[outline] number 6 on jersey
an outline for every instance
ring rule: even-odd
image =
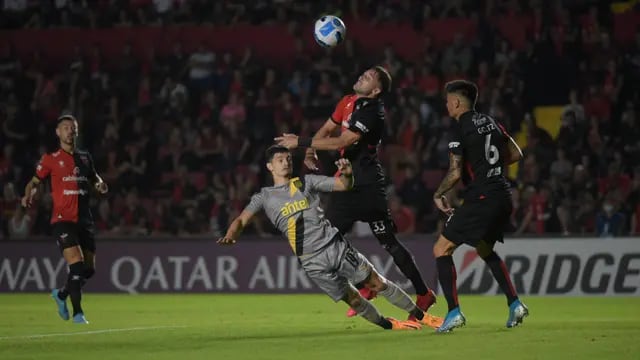
[[[495,145],[491,144],[491,138],[492,134],[490,133],[485,136],[485,147],[484,145],[485,153],[485,157],[487,161],[490,165],[495,165],[499,161],[500,153],[498,149]],[[502,166],[497,166],[499,167],[490,168],[487,173],[487,177],[497,176],[502,174]]]

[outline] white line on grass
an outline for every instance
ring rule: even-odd
[[[101,334],[106,333],[126,332],[139,331],[152,330],[169,329],[184,328],[188,326],[153,326],[151,327],[142,327],[122,328],[108,329],[88,331],[84,331],[64,333],[36,334],[32,335],[10,336],[0,337],[0,340],[21,339],[36,339],[50,337],[72,336],[79,335]]]

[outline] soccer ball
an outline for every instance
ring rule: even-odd
[[[323,47],[328,48],[334,47],[343,42],[346,34],[346,27],[343,21],[339,17],[331,15],[327,15],[320,18],[315,22],[314,37],[317,43]]]

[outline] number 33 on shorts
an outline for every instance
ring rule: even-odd
[[[381,220],[380,221],[376,221],[371,223],[370,225],[374,234],[379,234],[385,232],[386,229],[385,222]]]

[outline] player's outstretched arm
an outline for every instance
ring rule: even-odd
[[[22,207],[29,208],[32,204],[34,199],[38,193],[41,183],[40,179],[35,176],[30,180],[25,187],[24,195],[21,200]]]
[[[225,235],[217,241],[218,244],[223,245],[232,245],[236,243],[237,239],[240,235],[243,230],[252,218],[254,214],[252,212],[245,209],[237,218],[233,220],[228,229]]]
[[[325,123],[316,133],[313,137],[313,139],[321,139],[329,137],[338,129],[339,125],[333,119],[329,118]],[[311,170],[318,170],[317,164],[318,158],[315,149],[310,147],[306,149],[304,163],[307,168]]]
[[[507,165],[510,165],[519,161],[523,158],[523,154],[521,149],[515,141],[510,135],[508,138],[507,148],[508,154]]]
[[[357,142],[361,138],[361,134],[350,130],[345,129],[340,135],[339,137],[330,137],[319,139],[312,139],[309,145],[312,148],[318,150],[338,150],[349,146]]]
[[[335,122],[334,122],[330,117],[316,133],[313,137],[313,139],[321,139],[329,137],[338,129],[339,125],[339,124]]]
[[[434,194],[434,201],[437,207],[442,211],[446,213],[450,212],[452,210],[450,206],[446,201],[445,194],[455,186],[462,177],[462,156],[451,153],[449,154],[450,162],[447,174]]]
[[[274,139],[278,145],[287,147],[289,149],[294,149],[298,147],[310,147],[317,150],[338,150],[351,145],[359,140],[362,134],[348,130],[344,130],[339,137],[328,137],[319,139],[301,138],[293,134],[284,134],[281,136]]]
[[[332,191],[347,191],[353,188],[354,181],[352,167],[351,162],[347,159],[342,158],[335,162],[341,175],[337,178],[335,178],[335,183]]]

